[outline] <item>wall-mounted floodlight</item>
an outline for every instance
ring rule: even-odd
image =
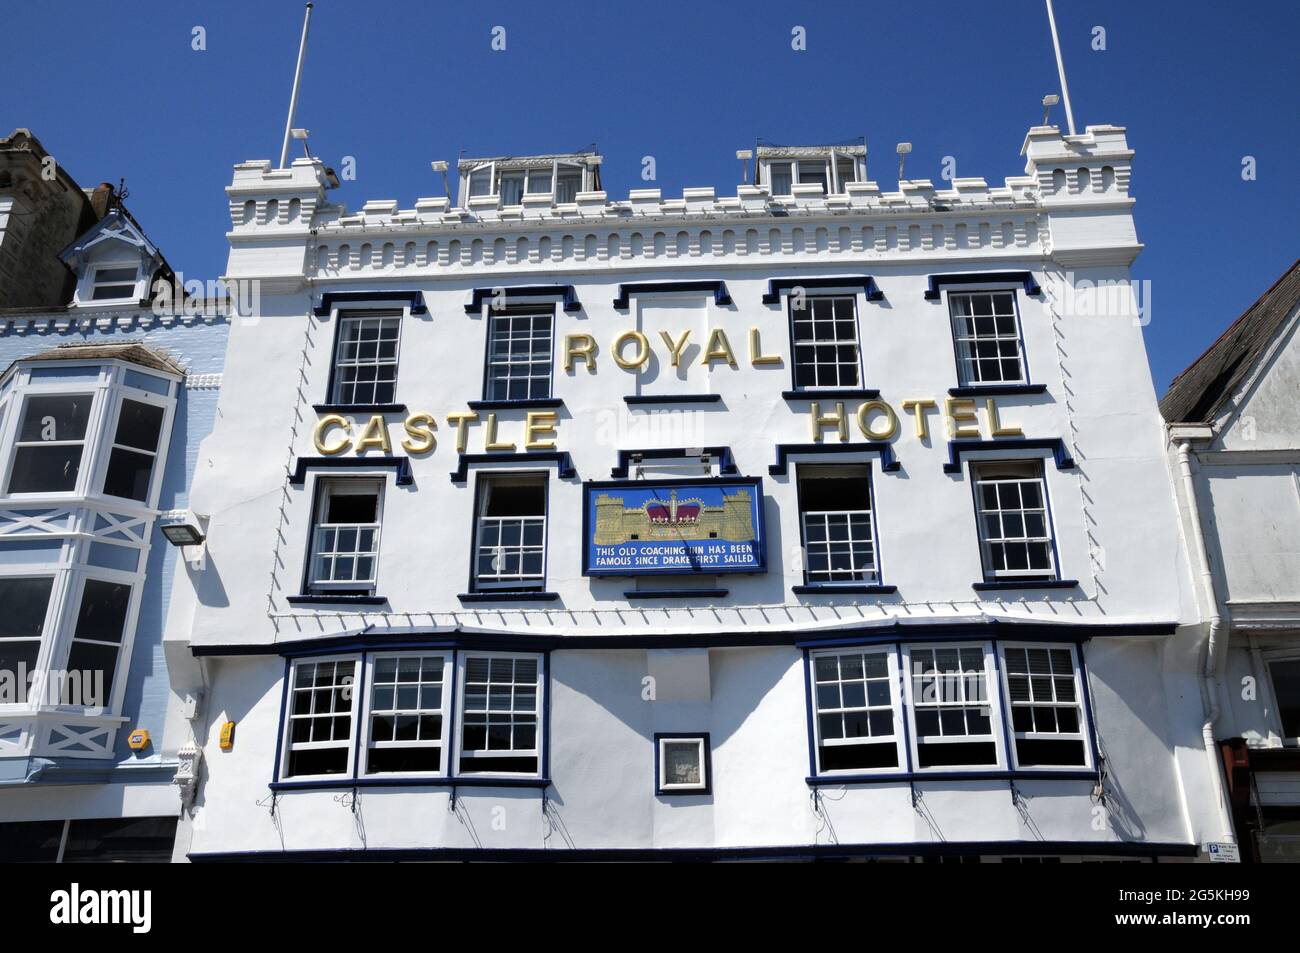
[[[432,171],[441,175],[444,185],[444,193],[450,198],[448,174],[448,163],[443,160],[431,161],[431,167]]]
[[[747,182],[748,177],[748,161],[753,158],[753,154],[752,150],[736,150],[736,158],[742,163],[742,168],[741,183]]]
[[[197,525],[188,520],[164,524],[159,527],[165,537],[173,546],[182,547],[200,545],[205,541],[205,537]]]
[[[1042,100],[1042,105],[1044,109],[1042,125],[1048,125],[1050,120],[1050,112],[1052,107],[1057,105],[1060,101],[1060,97],[1056,94],[1046,94]]]
[[[904,180],[904,166],[905,156],[912,152],[912,143],[908,142],[899,142],[896,147],[896,152],[899,158],[898,179],[900,183]]]

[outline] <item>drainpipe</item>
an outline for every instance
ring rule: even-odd
[[[1237,843],[1222,777],[1219,752],[1214,737],[1214,727],[1220,715],[1219,696],[1217,681],[1221,647],[1219,638],[1222,626],[1222,622],[1200,516],[1198,501],[1190,461],[1190,439],[1177,437],[1178,464],[1191,523],[1192,543],[1208,614],[1209,627],[1205,643],[1202,675],[1199,681],[1203,707],[1206,717],[1202,727],[1203,743],[1212,777],[1217,779],[1218,807],[1225,840],[1229,843]]]

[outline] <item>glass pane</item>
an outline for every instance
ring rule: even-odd
[[[10,493],[49,492],[65,492],[75,489],[83,450],[80,444],[65,445],[20,447],[16,452],[9,487]]]
[[[120,642],[132,589],[128,585],[91,579],[86,581],[79,611],[75,633],[75,638],[116,643]]]
[[[664,742],[664,775],[663,784],[668,785],[698,785],[702,783],[702,765],[700,761],[700,746],[696,741],[670,742]]]
[[[123,399],[114,443],[154,452],[157,448],[164,414],[163,407],[127,399]]]
[[[18,439],[23,442],[82,440],[85,434],[92,394],[63,396],[33,396],[28,399],[24,417]]]
[[[112,452],[105,478],[103,492],[107,495],[144,502],[148,499],[154,456],[116,447]]]

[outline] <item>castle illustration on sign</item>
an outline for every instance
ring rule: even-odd
[[[602,493],[595,500],[595,528],[592,542],[597,546],[613,545],[634,541],[682,541],[714,539],[733,542],[749,542],[755,539],[752,502],[749,490],[742,488],[732,493],[722,493],[720,505],[706,505],[700,497],[679,500],[676,489],[671,490],[667,500],[648,495],[638,506],[625,506],[625,498]]]

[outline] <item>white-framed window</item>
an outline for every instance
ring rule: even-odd
[[[1292,654],[1270,653],[1265,659],[1277,712],[1277,720],[1281,739],[1285,745],[1300,745],[1300,657]]]
[[[15,446],[8,487],[9,494],[74,492],[77,488],[94,397],[94,393],[50,394],[33,392],[26,397],[15,440]]]
[[[552,375],[553,310],[533,310],[523,311],[501,310],[489,312],[486,399],[501,401],[543,399],[551,397]]]
[[[136,298],[139,274],[139,265],[135,263],[127,264],[106,264],[95,266],[89,284],[89,297],[91,301],[132,300]]]
[[[401,315],[393,313],[377,314],[340,314],[331,391],[331,402],[344,405],[382,405],[395,403],[398,370]]]
[[[76,681],[69,680],[65,683],[63,703],[93,707],[109,708],[131,608],[133,587],[125,582],[89,577],[84,580],[65,668],[69,674],[76,673]]]
[[[982,643],[958,643],[941,645],[904,645],[903,650],[907,676],[904,680],[912,722],[911,741],[914,767],[917,771],[992,768],[1002,766],[1000,712],[993,699],[993,660],[989,645]]]
[[[999,644],[1008,710],[1012,729],[1015,765],[1020,768],[1089,767],[1090,757],[1082,695],[1084,690],[1075,649],[1073,645]]]
[[[851,295],[828,295],[802,296],[790,295],[790,310],[795,389],[810,390],[833,388],[855,388],[860,386],[861,368],[855,297]]]
[[[6,673],[15,692],[19,687],[30,688],[31,679],[36,673],[45,630],[45,624],[55,580],[52,575],[21,575],[0,578],[0,673]],[[19,698],[0,699],[0,705],[21,703]]]
[[[161,403],[125,397],[120,400],[117,423],[111,445],[102,491],[107,495],[130,499],[145,503],[149,501],[166,409]]]
[[[374,591],[376,583],[382,512],[382,480],[355,478],[332,478],[319,480],[311,541],[311,551],[308,563],[307,591],[322,593],[369,593]]]
[[[286,719],[282,776],[286,778],[322,777],[351,774],[353,767],[354,729],[358,704],[357,678],[360,661],[357,657],[301,659],[292,664]]]
[[[803,185],[813,184],[820,185],[823,194],[844,194],[846,184],[857,180],[855,160],[851,157],[839,156],[833,157],[792,160],[775,160],[766,162],[770,193],[774,196],[788,196],[792,194],[792,186],[797,183]]]
[[[1050,580],[1056,577],[1055,557],[1042,460],[1027,460],[1001,463],[971,463],[971,469],[985,580],[1014,579]]]
[[[708,734],[655,734],[657,795],[703,795],[711,792],[709,738]]]
[[[818,774],[882,772],[897,771],[904,767],[903,736],[897,687],[899,680],[894,646],[814,652],[810,659],[811,690],[813,703],[816,768]]]
[[[480,589],[520,589],[541,588],[545,579],[545,560],[547,489],[545,473],[507,476],[485,475],[480,477],[479,509],[476,517],[474,563],[474,586]]]
[[[376,654],[369,657],[369,694],[367,714],[364,774],[368,776],[400,774],[441,775],[447,773],[446,752],[447,713],[450,696],[450,662],[447,654],[405,652]]]
[[[522,204],[524,197],[551,194],[555,203],[571,203],[576,201],[577,194],[584,190],[584,164],[577,161],[558,159],[548,163],[527,168],[511,167],[508,163],[489,161],[475,167],[465,175],[464,195],[466,199],[496,196],[498,205],[513,206]]]
[[[541,725],[543,677],[541,656],[528,654],[467,652],[460,655],[460,686],[457,723],[460,727],[460,740],[458,748],[458,773],[464,775],[478,774],[541,775]]]
[[[959,381],[962,386],[977,386],[987,384],[1027,384],[1015,291],[994,291],[950,292],[948,297],[957,357]]]
[[[875,538],[870,467],[863,465],[847,466],[800,466],[798,470],[798,501],[804,550],[804,582],[810,585],[869,584],[880,582]]]

